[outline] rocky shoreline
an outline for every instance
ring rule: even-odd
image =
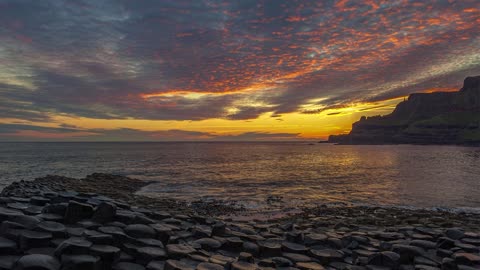
[[[361,270],[392,269],[411,270],[458,269],[463,270],[480,269],[480,216],[476,214],[374,207],[336,207],[324,206],[302,209],[301,213],[272,220],[257,220],[235,221],[225,216],[232,216],[244,210],[229,206],[193,204],[166,199],[155,199],[136,196],[134,192],[149,183],[124,177],[101,174],[93,174],[81,180],[57,176],[49,176],[31,181],[22,181],[13,183],[2,191],[0,199],[0,269],[114,269],[118,270],[197,269],[343,269]]]

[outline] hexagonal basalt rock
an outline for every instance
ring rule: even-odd
[[[136,258],[139,262],[148,263],[153,260],[159,260],[166,259],[167,255],[166,251],[162,248],[156,247],[141,247],[136,250]]]
[[[167,250],[168,256],[172,258],[181,258],[186,256],[196,251],[192,246],[181,244],[170,244],[166,246]]]
[[[100,270],[102,265],[102,263],[99,257],[94,256],[90,255],[62,255],[61,257],[62,269],[69,270],[86,270],[84,269]]]
[[[317,259],[323,264],[327,264],[331,262],[337,261],[341,261],[344,255],[341,251],[339,251],[331,249],[326,249],[320,250],[312,249],[311,248],[310,253],[313,257]]]
[[[201,248],[209,251],[213,251],[219,249],[222,245],[219,241],[212,238],[202,238],[193,242],[194,244],[199,246]]]
[[[87,219],[92,217],[94,210],[94,209],[91,205],[82,203],[75,201],[70,201],[66,209],[65,218],[65,222],[70,223],[75,223],[84,219]]]
[[[15,270],[29,270],[33,269],[38,270],[59,270],[61,265],[59,261],[55,258],[51,256],[45,255],[35,254],[33,255],[27,255],[20,258],[14,265],[12,269]]]
[[[126,234],[132,237],[137,238],[153,238],[157,235],[156,234],[155,230],[151,227],[143,224],[131,224],[133,225],[128,225],[124,230]]]
[[[295,253],[305,254],[308,250],[305,246],[300,244],[289,242],[282,242],[282,250],[286,252]]]
[[[272,257],[281,255],[281,244],[277,243],[278,242],[263,241],[258,243],[260,250],[260,255],[263,257]]]
[[[305,270],[325,270],[325,269],[322,265],[315,262],[300,262],[295,265],[298,269]]]
[[[473,265],[479,265],[480,267],[480,256],[477,254],[468,253],[464,252],[456,252],[458,253],[454,253],[452,257],[458,264]]]
[[[198,264],[196,270],[222,270],[225,268],[222,266],[217,264],[205,262],[201,262],[203,263]]]
[[[51,233],[53,236],[58,237],[62,237],[64,236],[66,232],[66,228],[62,223],[50,221],[42,221],[37,225],[35,229],[41,231]]]
[[[108,202],[102,202],[97,206],[93,215],[92,220],[95,222],[101,223],[105,223],[113,221],[115,217],[116,213],[116,208],[117,208],[115,204]]]
[[[381,252],[373,254],[368,258],[368,264],[371,265],[393,268],[397,267],[398,263],[400,259],[400,255],[394,252],[386,251],[385,252]]]
[[[121,250],[118,248],[113,246],[105,245],[92,245],[90,248],[89,253],[100,258],[101,258],[102,263],[104,268],[107,268],[112,266],[112,264],[120,258],[120,254]]]
[[[139,264],[128,262],[120,262],[116,264],[111,268],[114,270],[145,270],[145,267]]]
[[[22,212],[17,210],[5,208],[4,207],[0,207],[0,222],[4,221],[13,217],[18,216],[24,215]]]
[[[233,262],[231,265],[231,269],[234,270],[256,270],[257,268],[258,267],[254,264],[253,264],[246,262],[240,261],[236,261],[238,262]]]
[[[26,250],[31,248],[44,247],[48,246],[52,238],[52,234],[47,232],[41,232],[24,230],[20,233],[19,238],[19,243],[20,247],[22,250]]]
[[[55,253],[56,256],[59,257],[64,254],[71,254],[78,255],[87,254],[89,253],[89,249],[92,245],[92,243],[83,238],[73,237],[64,241],[56,248]]]
[[[167,260],[165,264],[165,270],[194,270],[195,268],[190,265],[185,263],[181,261],[175,260]]]

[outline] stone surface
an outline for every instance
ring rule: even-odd
[[[76,201],[70,201],[66,209],[65,218],[65,222],[70,223],[75,223],[84,219],[86,219],[90,218],[93,214],[94,210],[92,206],[88,204],[81,203]]]
[[[0,199],[0,270],[7,269],[84,269],[104,270],[109,269],[152,269],[279,269],[384,270],[388,269],[403,270],[427,269],[460,270],[480,269],[480,232],[480,215],[390,208],[348,207],[335,208],[324,206],[305,210],[305,214],[284,219],[259,221],[254,220],[236,221],[225,218],[221,220],[203,215],[183,214],[174,214],[137,207],[90,192],[59,191],[55,192],[35,192],[26,181],[7,189]],[[74,208],[83,209],[80,214],[71,212]],[[37,196],[34,204],[29,198]],[[10,193],[18,194],[11,198]]]
[[[35,255],[26,255],[20,258],[14,265],[12,269],[15,270],[59,270],[61,266],[60,262],[55,258],[51,256],[45,255],[33,254]]]
[[[101,202],[96,208],[94,213],[92,219],[95,222],[101,223],[105,223],[113,221],[115,217],[117,208],[115,204],[108,202]]]

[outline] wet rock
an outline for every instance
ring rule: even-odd
[[[172,258],[179,258],[186,257],[187,255],[192,253],[196,251],[194,248],[188,245],[180,244],[170,244],[166,246],[167,250],[168,256]]]
[[[67,208],[68,203],[60,203],[56,204],[51,204],[44,207],[42,211],[44,213],[56,214],[57,215],[64,216]]]
[[[400,259],[400,255],[394,252],[386,251],[383,252],[375,253],[368,258],[368,264],[371,265],[386,267],[394,268],[397,266]]]
[[[156,247],[141,247],[136,250],[137,259],[140,263],[141,262],[147,263],[153,260],[159,260],[166,259],[167,257],[166,251],[162,248]]]
[[[281,246],[279,243],[267,241],[263,241],[263,242],[258,243],[258,245],[260,249],[260,255],[263,257],[273,257],[281,255]]]
[[[86,219],[90,218],[93,214],[94,210],[92,206],[88,204],[81,203],[76,201],[70,201],[66,209],[65,218],[65,222],[70,223],[75,223],[84,219]]]
[[[452,229],[448,229],[445,231],[445,235],[451,239],[456,240],[460,239],[464,237],[464,233],[463,231],[459,229],[451,228]]]
[[[27,209],[23,210],[24,213],[28,215],[37,215],[42,213],[43,207],[31,205]]]
[[[212,238],[202,238],[192,242],[195,244],[208,251],[213,251],[219,249],[222,245],[220,242]]]
[[[108,202],[102,202],[96,208],[92,218],[92,221],[99,223],[106,223],[114,221],[114,220],[116,213],[116,205],[112,203]]]
[[[435,267],[439,265],[440,264],[436,262],[432,259],[425,257],[418,257],[418,256],[414,258],[414,264],[417,265],[424,265],[435,266]]]
[[[0,269],[3,270],[8,270],[13,269],[13,267],[16,261],[20,258],[19,256],[5,255],[0,251],[0,260]]]
[[[146,268],[139,264],[127,262],[120,262],[116,264],[115,264],[112,269],[115,270],[146,270],[144,269]]]
[[[44,206],[46,204],[50,202],[50,199],[43,197],[38,196],[34,196],[30,198],[30,203],[34,205],[40,206]]]
[[[273,262],[273,263],[276,268],[283,267],[288,267],[293,265],[292,261],[289,260],[289,259],[282,257],[273,257],[269,259]]]
[[[43,232],[31,231],[25,230],[20,233],[19,238],[19,245],[22,250],[26,250],[31,248],[44,247],[48,246],[52,238],[52,234],[51,233]]]
[[[64,241],[56,248],[55,252],[55,256],[60,257],[64,254],[69,254],[78,255],[87,254],[89,253],[89,249],[92,245],[92,243],[83,238],[73,237]]]
[[[113,263],[119,259],[121,250],[118,248],[113,246],[107,245],[91,245],[89,253],[92,255],[96,256],[100,258],[103,264],[103,267],[106,269],[111,267]]]
[[[221,265],[228,268],[235,260],[234,258],[218,254],[214,254],[216,255],[212,255],[209,259],[210,262],[213,263]]]
[[[196,270],[222,270],[225,268],[222,266],[217,264],[205,262],[203,262],[197,265]]]
[[[420,247],[426,249],[435,249],[436,247],[436,243],[431,241],[423,240],[414,240],[410,242],[410,245]]]
[[[62,222],[64,221],[64,217],[60,215],[51,213],[42,213],[38,215],[37,216],[37,217],[43,220],[48,221]]]
[[[305,235],[304,239],[305,243],[307,246],[320,245],[325,243],[328,238],[329,237],[323,234],[313,233],[311,234],[309,234]]]
[[[226,227],[225,223],[221,222],[216,222],[212,227],[212,235],[219,236],[221,236],[225,234],[225,231]]]
[[[304,245],[288,242],[283,242],[282,245],[282,250],[286,252],[295,253],[305,254],[308,250]]]
[[[308,262],[312,261],[312,258],[306,255],[294,253],[287,253],[283,252],[282,255],[284,257],[294,262]]]
[[[397,244],[392,246],[392,251],[399,254],[400,258],[399,262],[402,263],[411,263],[413,260],[415,256],[421,256],[426,253],[425,252],[422,248],[414,246]]]
[[[6,238],[0,237],[0,255],[12,254],[16,252],[17,248],[17,243],[11,240]]]
[[[45,232],[50,233],[55,237],[62,237],[64,236],[66,231],[66,227],[61,223],[50,221],[42,221],[44,222],[40,222],[36,227],[36,230]]]
[[[167,260],[165,263],[165,270],[194,270],[195,268],[181,261],[173,260]]]
[[[26,210],[30,205],[26,203],[23,203],[18,202],[14,203],[9,203],[8,202],[7,207],[10,208],[18,210]]]
[[[102,265],[99,257],[97,257],[90,255],[61,255],[62,270],[84,270],[88,269],[95,270],[100,270]]]
[[[151,261],[146,267],[147,270],[164,270],[165,265],[165,261]]]
[[[242,246],[243,250],[252,254],[253,255],[258,255],[260,253],[260,249],[258,245],[252,242],[244,242]]]
[[[480,256],[476,254],[469,253],[463,252],[456,252],[458,253],[454,253],[453,256],[452,256],[456,263],[460,264],[469,265],[480,265]]]
[[[150,238],[140,238],[135,240],[141,245],[153,246],[155,247],[164,248],[164,247],[163,243],[159,240]]]
[[[51,256],[45,255],[35,254],[33,255],[26,255],[20,258],[14,265],[12,269],[15,270],[34,270],[32,269],[39,270],[59,270],[61,265],[59,261],[55,258]]]
[[[298,269],[307,270],[325,270],[325,269],[322,265],[315,262],[299,262],[294,266],[297,267]]]
[[[446,249],[450,249],[454,247],[455,247],[455,241],[453,239],[445,237],[442,237],[437,240],[437,247],[439,248]]]
[[[142,224],[131,224],[133,225],[128,225],[124,230],[126,234],[132,237],[137,238],[154,238],[156,234],[155,231],[152,227]]]
[[[124,243],[127,236],[121,228],[112,226],[104,226],[106,227],[102,227],[98,228],[98,231],[104,234],[107,234],[112,236],[113,240],[113,242],[117,245]]]
[[[246,262],[240,261],[236,261],[231,264],[231,269],[234,270],[256,270],[257,268],[255,264],[253,264]]]
[[[457,264],[453,259],[449,258],[444,258],[441,263],[441,269],[444,270],[458,270],[458,268]]]
[[[94,244],[99,245],[109,245],[113,243],[113,236],[108,234],[101,233],[97,231],[93,230],[85,230],[82,234],[81,236],[85,237],[86,239]]]
[[[22,216],[23,214],[21,211],[10,209],[2,207],[0,207],[0,222],[10,219],[17,216]]]
[[[19,224],[23,225],[26,228],[30,230],[34,228],[35,226],[41,222],[42,221],[38,218],[33,216],[24,215],[20,215],[18,216],[14,216],[10,218],[9,217],[9,221]]]
[[[446,257],[450,257],[453,253],[452,251],[444,249],[437,249],[436,251],[436,255],[439,257],[443,258]]]
[[[198,226],[194,226],[192,230],[194,237],[196,237],[200,238],[205,237],[207,238],[212,236],[212,229],[210,226],[204,225],[196,225]]]
[[[341,261],[343,257],[344,256],[342,252],[336,250],[330,249],[326,249],[320,250],[312,249],[311,248],[310,253],[313,257],[317,259],[323,264],[327,264],[331,262],[337,261]]]
[[[252,263],[254,262],[254,258],[252,254],[245,252],[241,252],[238,257],[238,260],[240,261],[249,262],[247,263]]]

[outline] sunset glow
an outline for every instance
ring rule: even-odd
[[[33,1],[27,5],[22,1],[0,1],[0,141],[25,140],[110,141],[241,140],[275,140],[324,139],[330,134],[345,133],[362,116],[387,114],[411,92],[458,91],[465,76],[480,75],[480,6],[477,0],[455,1],[352,1],[285,1],[281,0],[241,1],[52,1]]]

